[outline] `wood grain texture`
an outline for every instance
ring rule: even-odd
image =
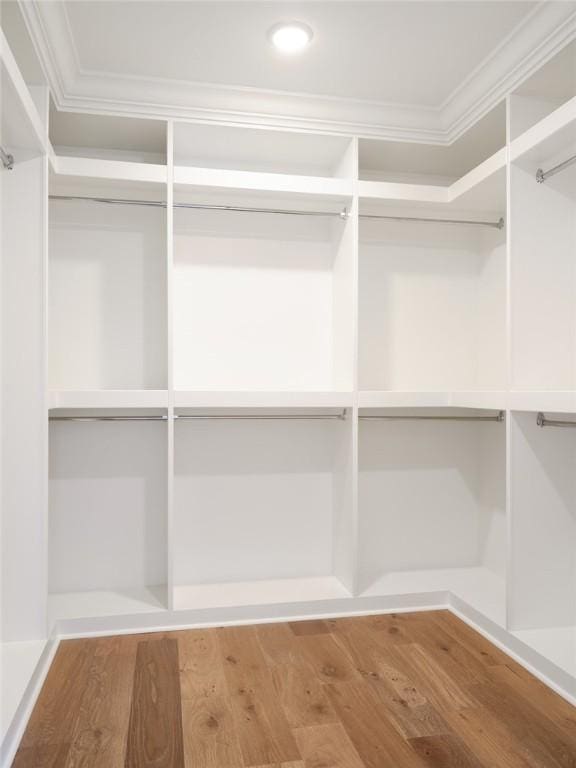
[[[161,639],[139,642],[137,647],[133,687],[132,703],[129,722],[125,766],[129,768],[183,768],[184,764],[181,698],[179,674],[178,645],[176,639]]]
[[[57,653],[12,766],[23,768],[576,768],[576,710],[451,613],[436,611],[272,624],[63,641]]]

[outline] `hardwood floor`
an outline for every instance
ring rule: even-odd
[[[576,710],[448,611],[196,630],[62,641],[13,764],[17,768],[397,768],[576,768]]]

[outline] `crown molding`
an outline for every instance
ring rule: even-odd
[[[439,107],[387,103],[239,87],[231,87],[204,83],[132,76],[86,70],[81,68],[65,6],[62,2],[43,2],[39,0],[20,0],[23,14],[50,84],[55,105],[59,110],[165,119],[170,118],[345,134],[405,141],[450,144],[501,101],[512,90],[576,36],[576,2],[554,0],[540,2],[485,60],[480,63]]]

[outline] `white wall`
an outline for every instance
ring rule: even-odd
[[[50,428],[50,517],[49,536],[50,556],[49,589],[54,593],[101,589],[118,590],[128,588],[166,584],[166,423],[142,422],[92,422],[52,422]]]
[[[489,239],[475,229],[450,225],[365,222],[361,224],[360,261],[360,331],[359,372],[361,389],[425,390],[448,390],[505,387],[505,250],[500,232]]]
[[[494,458],[504,459],[504,431],[501,424],[477,424],[470,422],[362,421],[360,427],[359,485],[360,561],[361,582],[364,589],[386,572],[499,564],[496,569],[502,571],[504,520],[504,465]]]
[[[329,221],[317,221],[304,218],[234,213],[204,213],[177,209],[175,213],[174,328],[174,379],[176,388],[203,390],[215,389],[256,390],[333,389],[333,277],[334,249]]]
[[[185,584],[331,575],[332,571],[333,491],[334,453],[344,425],[319,421],[223,421],[177,422],[175,426],[175,489],[174,538],[175,584]]]
[[[2,641],[39,639],[46,636],[46,474],[45,345],[45,201],[47,168],[45,158],[31,157],[21,148],[17,153],[17,161],[12,171],[0,170],[1,212],[1,323],[2,329],[1,396],[2,434],[1,481],[2,522]]]
[[[50,262],[49,287],[50,309],[50,388],[57,389],[159,389],[166,387],[166,254],[165,213],[161,209],[99,204],[73,201],[52,201],[50,205]]]
[[[536,628],[573,625],[576,621],[576,430],[537,426],[535,413],[515,413],[511,427],[511,492],[512,556],[510,616],[512,629]],[[559,414],[559,418],[572,418]]]
[[[576,300],[576,172],[573,168],[547,180],[545,184],[537,184],[535,180],[535,162],[524,166],[514,164],[511,169],[512,283],[512,389],[573,389],[576,384]],[[565,151],[560,159],[567,159]]]

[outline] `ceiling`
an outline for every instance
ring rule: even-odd
[[[82,70],[234,86],[432,107],[440,106],[471,72],[497,47],[537,4],[530,2],[311,2],[307,3],[259,2],[146,2],[66,2],[66,10]],[[287,57],[276,53],[266,39],[269,28],[282,19],[305,21],[315,32],[311,47],[299,56]]]
[[[241,120],[324,127],[349,128],[362,134],[406,138],[411,132],[441,143],[454,140],[464,124],[483,115],[501,99],[511,72],[516,76],[519,64],[541,52],[542,43],[576,17],[574,2],[526,2],[522,0],[442,0],[285,2],[165,1],[34,1],[23,4],[23,13],[48,70],[58,108],[88,111],[105,108],[112,112],[162,114]],[[266,39],[269,28],[280,20],[304,20],[315,31],[311,46],[300,56],[286,57],[275,52]]]

